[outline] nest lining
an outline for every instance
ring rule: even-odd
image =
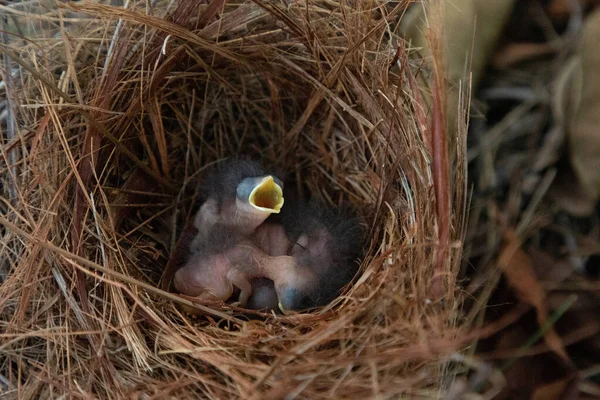
[[[2,182],[8,199],[11,188],[19,195],[6,210],[2,257],[6,272],[0,289],[1,329],[10,340],[1,346],[0,374],[8,379],[6,391],[19,391],[23,397],[94,396],[105,398],[153,396],[228,398],[256,396],[313,398],[415,395],[435,397],[448,377],[445,359],[428,349],[427,342],[454,336],[458,305],[453,278],[459,265],[460,245],[446,253],[443,300],[431,302],[431,282],[435,275],[437,223],[429,152],[416,110],[430,114],[414,83],[414,76],[428,74],[420,60],[412,60],[395,31],[405,6],[375,2],[321,1],[300,2],[214,1],[207,4],[183,0],[177,3],[128,3],[126,8],[93,3],[62,4],[61,8],[16,15],[31,27],[43,20],[47,25],[33,41],[8,47],[16,73],[9,90],[22,137],[18,147],[5,140],[5,151],[16,151],[20,160]],[[369,240],[360,275],[334,303],[312,314],[255,317],[229,305],[205,304],[203,317],[190,318],[180,311],[172,297],[155,288],[182,226],[197,208],[197,188],[205,168],[224,157],[242,154],[255,158],[279,170],[298,191],[334,205],[351,204],[368,223]],[[463,231],[464,169],[459,163],[453,172],[451,240],[460,240]],[[450,138],[450,148],[460,154],[463,140],[460,134]]]

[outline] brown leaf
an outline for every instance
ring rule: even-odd
[[[571,16],[576,11],[578,7],[577,3],[579,3],[579,6],[585,9],[600,4],[599,0],[553,0],[547,8],[548,12],[553,19],[567,18]]]
[[[510,43],[497,51],[492,58],[492,62],[493,66],[499,69],[507,68],[514,64],[542,56],[555,53],[556,51],[555,47],[549,43]]]
[[[545,300],[545,294],[540,284],[537,279],[531,258],[521,247],[521,243],[516,234],[511,228],[507,228],[504,237],[505,241],[505,245],[499,256],[498,264],[504,273],[510,286],[511,286],[521,301],[531,305],[536,309],[538,322],[541,327],[546,321],[548,316],[548,312]],[[566,362],[570,363],[569,358],[565,351],[561,339],[552,327],[545,334],[544,339],[549,347]]]
[[[494,1],[484,0],[455,0],[451,1],[425,2],[436,6],[443,5],[443,21],[439,24],[443,27],[444,33],[443,40],[445,60],[445,72],[451,88],[448,92],[447,106],[446,110],[453,110],[446,114],[448,127],[455,128],[458,108],[460,83],[465,77],[465,69],[470,72],[472,88],[476,89],[481,79],[498,40],[512,11],[515,0]],[[430,47],[424,33],[428,31],[431,20],[431,12],[428,18],[424,17],[425,7],[415,7],[402,18],[401,30],[415,48],[420,48],[424,55],[435,53]],[[432,104],[432,98],[425,98],[425,103]]]
[[[534,391],[531,398],[533,400],[559,400],[578,399],[578,392],[576,384],[576,375],[570,375],[556,381],[538,386]]]
[[[498,396],[493,398],[498,400],[529,399],[533,398],[534,392],[543,385],[563,379],[572,379],[573,371],[571,367],[565,365],[563,361],[554,355],[545,351],[525,355],[521,350],[522,345],[533,335],[532,327],[524,320],[523,323],[513,324],[499,334],[498,339],[495,343],[493,354],[505,356],[514,360],[504,370],[506,385]],[[487,358],[484,352],[483,357]]]
[[[557,283],[562,282],[566,279],[573,273],[574,267],[567,259],[557,259],[547,252],[541,250],[535,246],[531,246],[527,249],[527,253],[532,257],[534,271],[539,280]]]
[[[577,179],[573,170],[567,165],[566,167],[559,169],[557,176],[550,189],[550,196],[555,201],[558,206],[570,214],[582,217],[591,215],[594,211],[595,207],[595,201],[590,198],[583,190]]]
[[[464,77],[466,59],[472,76],[473,86],[476,87],[495,48],[498,39],[513,8],[514,0],[506,1],[472,0],[456,0],[445,5],[443,20],[445,35],[446,56],[448,57],[447,67],[449,80],[454,84]],[[416,46],[427,48],[427,44],[422,35],[426,30],[422,25],[426,23],[424,18],[419,15],[411,16],[403,24],[402,28]],[[422,13],[419,7],[415,7],[416,11]]]
[[[584,25],[579,50],[580,66],[578,76],[573,85],[573,89],[578,96],[578,108],[569,121],[568,134],[570,149],[571,163],[579,181],[588,196],[596,202],[600,196],[600,149],[600,136],[597,131],[600,124],[600,76],[597,72],[600,68],[600,52],[598,52],[598,43],[600,39],[600,9],[588,16]]]

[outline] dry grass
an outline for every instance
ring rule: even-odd
[[[405,2],[329,0],[295,1],[213,1],[181,0],[177,2],[125,2],[125,8],[92,3],[62,3],[58,9],[32,1],[0,7],[0,12],[8,17],[9,44],[1,49],[13,76],[7,83],[7,69],[3,67],[2,108],[2,243],[0,259],[0,393],[19,398],[149,398],[162,397],[185,398],[276,398],[437,397],[450,378],[447,355],[463,344],[457,324],[459,304],[455,281],[461,256],[465,216],[465,126],[447,128],[443,124],[445,88],[440,66],[422,59],[395,33],[405,8]],[[352,203],[368,223],[370,239],[361,274],[342,296],[325,309],[309,314],[254,318],[226,304],[197,305],[205,314],[193,319],[179,312],[176,303],[193,303],[158,289],[161,274],[186,218],[196,209],[196,188],[205,166],[233,154],[246,154],[282,170],[297,189],[333,204]],[[9,136],[12,117],[17,122],[14,138]],[[433,112],[424,99],[434,98]],[[435,45],[441,32],[429,35]],[[416,80],[432,83],[419,88]]]

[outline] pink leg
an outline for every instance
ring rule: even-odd
[[[248,299],[252,293],[252,287],[250,282],[247,276],[241,271],[235,267],[232,267],[228,273],[227,276],[231,283],[240,289],[239,302],[242,307],[246,307]]]

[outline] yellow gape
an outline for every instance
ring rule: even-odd
[[[249,203],[254,207],[262,211],[267,211],[273,213],[279,213],[284,203],[283,193],[282,189],[274,180],[272,176],[265,176],[262,180],[252,191],[249,197]]]

